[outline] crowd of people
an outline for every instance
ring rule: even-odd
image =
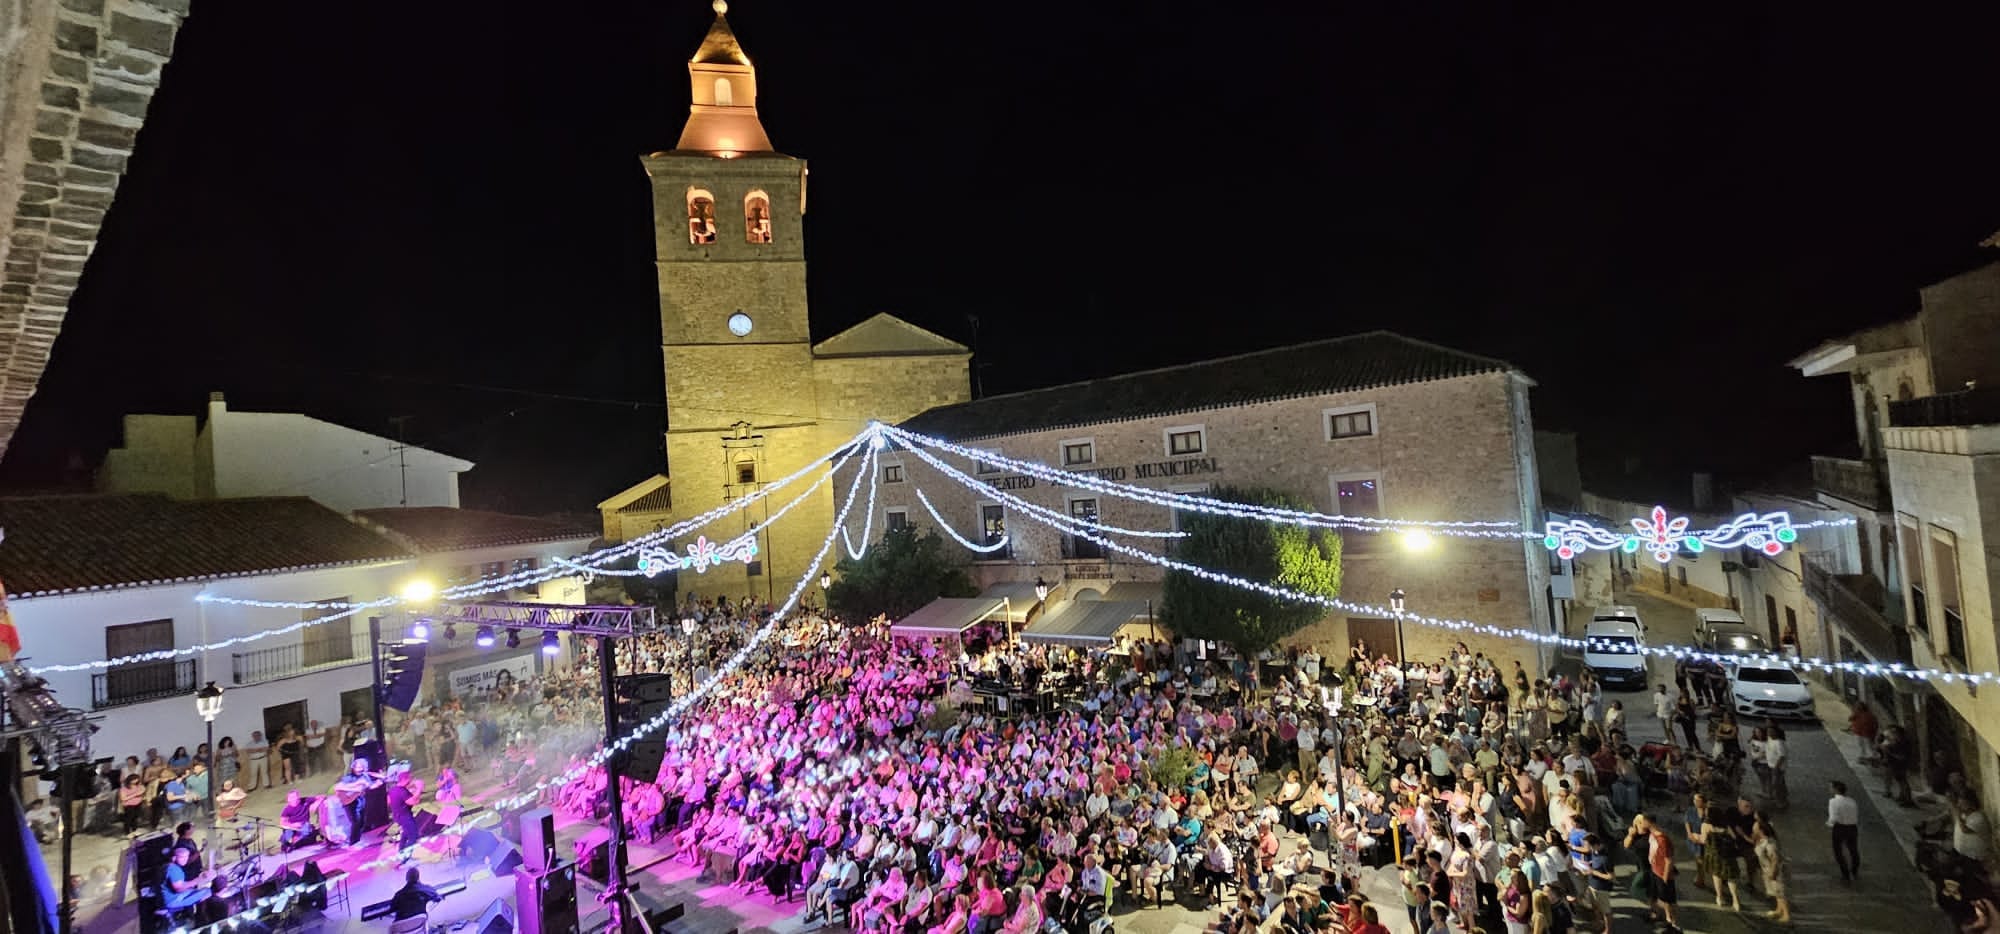
[[[1164,642],[1120,643],[1109,652],[1006,643],[988,646],[895,639],[883,625],[841,626],[813,614],[787,624],[664,735],[665,755],[652,781],[621,779],[626,822],[632,833],[716,877],[780,900],[801,897],[809,920],[846,914],[857,928],[948,933],[1037,930],[1050,921],[1080,931],[1114,898],[1150,905],[1184,896],[1222,910],[1218,930],[1247,930],[1276,918],[1301,931],[1369,925],[1350,899],[1359,867],[1401,864],[1408,912],[1420,932],[1506,927],[1512,933],[1566,929],[1581,915],[1609,929],[1608,897],[1620,858],[1639,862],[1633,885],[1663,923],[1677,922],[1676,857],[1695,847],[1699,885],[1739,910],[1746,892],[1763,891],[1777,920],[1788,920],[1783,850],[1764,810],[1785,807],[1783,730],[1764,724],[1740,741],[1732,713],[1701,704],[1694,690],[1663,685],[1653,713],[1667,737],[1705,716],[1706,734],[1634,747],[1623,702],[1606,699],[1590,675],[1545,681],[1460,646],[1432,663],[1397,664],[1359,645],[1343,660],[1300,649],[1254,659],[1189,657]],[[669,671],[677,687],[701,683],[756,629],[754,613],[622,646],[621,671]],[[1000,712],[971,690],[986,680],[1029,685],[1049,677],[1075,686],[1062,704]],[[550,794],[550,803],[573,815],[602,817],[609,776],[600,769]],[[1747,764],[1763,784],[1756,799],[1738,795]],[[1644,815],[1649,802],[1684,819],[1654,821]]]

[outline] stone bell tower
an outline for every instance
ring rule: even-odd
[[[726,0],[714,0],[715,20],[690,63],[691,113],[675,149],[644,157],[653,195],[668,429],[666,438],[672,511],[677,518],[695,516],[797,470],[839,439],[823,442],[816,412],[801,219],[805,208],[806,163],[775,151],[758,118],[756,72],[726,20]],[[760,538],[758,564],[725,566],[700,575],[684,574],[679,588],[701,594],[783,599],[818,547],[833,511],[824,487],[812,502],[802,503]],[[704,530],[711,540],[732,538],[762,518],[798,485]]]

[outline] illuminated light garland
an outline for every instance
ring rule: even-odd
[[[1611,647],[1609,643],[1471,621],[1447,619],[1305,593],[1204,568],[1086,532],[1069,532],[1113,550],[1165,568],[1183,571],[1197,577],[1284,599],[1316,604],[1358,615],[1396,619],[1429,627],[1570,648]],[[2000,674],[1989,672],[1963,672],[1871,663],[1828,661],[1822,658],[1792,659],[1776,654],[1750,655],[1704,651],[1686,646],[1647,646],[1637,650],[1646,655],[1732,664],[1748,659],[1759,659],[1827,673],[1851,673],[1864,676],[1897,677],[1922,682],[1962,683],[1973,686],[2000,683]],[[1016,505],[1020,498],[977,481],[923,451],[912,449],[916,455],[973,491]],[[1630,653],[1632,646],[1618,645],[1617,650]],[[1055,528],[1055,524],[1036,516],[1036,520]]]
[[[1519,521],[1495,520],[1412,520],[1336,515],[1255,504],[1233,503],[1217,499],[1107,481],[1087,473],[1072,472],[1032,462],[1022,461],[909,432],[892,426],[880,426],[914,452],[921,446],[948,451],[977,461],[999,465],[1058,484],[1073,486],[1178,510],[1277,521],[1306,526],[1369,532],[1420,530],[1459,537],[1518,540],[1524,536]]]
[[[680,536],[770,495],[830,461],[838,459],[828,471],[828,477],[854,456],[870,436],[866,429],[790,475],[699,516],[613,546],[573,558],[557,559],[547,568],[510,574],[444,589],[436,596],[446,600],[462,600],[562,577],[576,569],[588,569],[588,573],[610,573],[591,564],[614,561],[659,540]],[[405,602],[399,595],[362,603],[330,601],[309,604],[293,601],[271,601],[229,597],[203,593],[196,596],[197,602],[258,608],[316,608],[345,607],[337,612],[287,625],[205,644],[141,653],[108,660],[30,667],[32,673],[63,673],[105,670],[126,665],[185,657],[283,635],[352,616],[370,609],[385,608]],[[766,520],[766,526],[805,498],[803,494]]]
[[[826,471],[813,483],[760,522],[749,527],[738,539],[754,539],[757,535],[782,518],[833,478],[837,470],[846,462],[844,458]],[[601,574],[608,576],[626,577],[651,576],[647,571],[638,569],[621,569],[606,567],[595,567],[559,557],[552,559],[556,564],[565,565],[586,576]]]
[[[1713,529],[1689,532],[1690,519],[1685,516],[1670,518],[1663,506],[1654,506],[1650,518],[1632,518],[1633,533],[1616,533],[1581,518],[1548,522],[1542,541],[1544,546],[1565,560],[1585,551],[1622,551],[1630,555],[1644,548],[1660,563],[1667,563],[1679,552],[1699,553],[1708,548],[1751,547],[1773,557],[1798,538],[1797,528],[1787,512],[1745,513]],[[1852,519],[1840,520],[1816,520],[1805,527],[1853,525]]]
[[[813,583],[851,509],[859,491],[858,476],[850,489],[823,542],[805,571],[784,602],[738,651],[718,666],[707,679],[673,702],[661,713],[595,752],[580,765],[539,783],[516,796],[488,805],[487,810],[505,813],[535,802],[544,790],[576,780],[640,740],[663,728],[683,714],[747,661],[799,602],[806,589]],[[374,869],[397,865],[412,857],[421,843],[416,843],[399,851],[395,857],[364,864],[363,869]],[[471,826],[472,819],[463,818],[458,822],[435,833],[461,832]]]
[[[866,470],[869,476],[869,493],[864,522],[861,547],[857,550],[844,525],[840,527],[841,537],[845,548],[852,559],[859,561],[867,550],[872,540],[872,523],[875,512],[877,493],[877,453],[880,449],[880,432],[872,427],[869,430],[870,445],[861,469]]]
[[[685,546],[686,554],[681,556],[670,549],[651,547],[641,550],[638,565],[639,571],[650,578],[666,571],[677,571],[691,568],[698,573],[705,573],[709,567],[717,567],[729,561],[739,561],[746,564],[754,560],[759,551],[754,534],[746,534],[719,545],[712,542],[704,535]]]
[[[597,566],[638,551],[650,543],[682,537],[688,533],[771,495],[837,457],[831,469],[837,471],[861,449],[870,432],[866,429],[794,472],[761,488],[695,517],[616,545],[570,559],[578,563]],[[439,595],[446,599],[459,599],[547,581],[563,575],[550,569],[537,569],[517,572],[443,590]]]
[[[1004,534],[995,542],[988,544],[977,544],[968,539],[946,522],[921,489],[913,485],[913,489],[921,503],[929,512],[937,526],[942,529],[962,546],[977,553],[990,554],[1006,548],[1010,539],[1010,535]]]

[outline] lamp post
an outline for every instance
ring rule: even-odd
[[[1036,593],[1038,601],[1045,601],[1051,588],[1049,584],[1042,578],[1038,575],[1034,583],[1034,592]]]
[[[1405,610],[1406,594],[1400,587],[1391,591],[1389,595],[1390,607],[1395,617],[1398,661],[1399,666],[1406,663],[1402,621]]]
[[[223,710],[224,691],[210,680],[195,694],[195,702],[198,714],[205,722],[210,761],[208,767],[207,807],[209,811],[211,832],[210,836],[213,847],[219,818],[216,809],[216,773],[213,766],[215,757],[214,722]]]

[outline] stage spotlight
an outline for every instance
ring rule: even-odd
[[[506,646],[509,649],[518,649],[521,644],[519,630],[510,628],[507,633]]]
[[[444,627],[443,632],[447,641],[457,639],[457,631],[455,623],[447,622]]]
[[[429,619],[419,618],[411,625],[408,641],[421,642],[427,642],[430,637]]]
[[[560,654],[561,648],[559,637],[557,632],[553,630],[543,632],[541,643],[541,648],[544,655],[553,656]]]
[[[481,625],[478,630],[475,639],[476,645],[482,648],[488,648],[493,646],[495,641],[495,636],[492,627]]]

